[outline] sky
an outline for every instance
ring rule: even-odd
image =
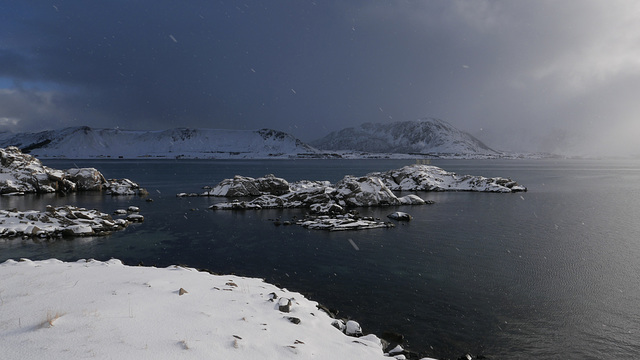
[[[428,0],[414,1],[328,0],[220,1],[114,0],[108,1],[27,0],[0,3],[0,131],[39,131],[80,125],[139,130],[160,130],[177,127],[255,130],[268,127],[290,133],[304,141],[314,140],[334,131],[368,122],[383,123],[433,117],[444,120],[499,150],[553,152],[574,155],[640,155],[640,100],[640,2],[633,0]]]

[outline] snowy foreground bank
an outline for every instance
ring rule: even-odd
[[[21,359],[28,358],[74,358],[202,359],[207,358],[232,359],[389,359],[383,352],[381,341],[374,335],[348,336],[332,325],[336,321],[317,307],[317,303],[304,298],[301,294],[281,289],[260,279],[223,275],[213,275],[193,269],[176,266],[161,268],[124,266],[119,260],[64,262],[53,259],[42,261],[6,261],[0,265],[0,344],[3,358]],[[350,322],[347,327],[357,333],[357,324]]]

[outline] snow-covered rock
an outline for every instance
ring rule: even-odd
[[[398,169],[390,170],[386,172],[375,172],[366,175],[370,177],[379,177],[389,189],[396,191],[467,191],[490,192],[514,192],[527,191],[526,187],[518,184],[517,182],[507,178],[497,177],[487,178],[482,176],[464,175],[459,175],[455,173],[446,171],[438,167],[429,165],[414,164]]]
[[[350,320],[346,322],[345,333],[346,335],[353,336],[360,336],[362,335],[362,331],[361,327],[359,323],[353,320]]]
[[[46,211],[38,211],[32,210],[26,211],[0,210],[0,237],[14,237],[18,236],[35,237],[81,236],[105,235],[113,231],[120,230],[129,225],[129,221],[122,219],[113,219],[110,215],[93,210],[71,206],[63,206],[57,207],[47,206]]]
[[[141,190],[140,186],[136,183],[128,179],[124,178],[125,179],[109,179],[107,186],[106,184],[107,193],[115,196],[128,195],[135,195],[139,194]]]
[[[17,133],[12,136],[6,135],[0,138],[0,147],[15,146],[41,157],[88,158],[104,157],[121,158],[240,158],[279,158],[302,157],[323,157],[321,152],[286,133],[270,129],[248,130],[187,129],[179,128],[160,131],[139,131],[116,129],[95,129],[84,126],[32,133]]]
[[[424,200],[414,193],[398,198],[393,191],[462,191],[509,192],[526,191],[526,187],[519,185],[514,180],[498,177],[490,178],[468,175],[458,175],[434,166],[416,164],[385,172],[377,172],[358,177],[348,175],[334,185],[324,181],[311,181],[307,180],[291,183],[271,175],[256,179],[239,176],[224,180],[203,195],[238,197],[259,196],[251,200],[212,204],[211,209],[251,209],[274,208],[294,208],[299,207],[310,208],[312,212],[320,214],[337,213],[342,207],[342,212],[355,207],[406,205],[421,205],[434,202]],[[277,186],[265,186],[264,183],[277,183]],[[177,196],[186,196],[185,192]],[[289,191],[285,192],[287,186]]]
[[[225,179],[215,186],[204,192],[201,196],[239,197],[244,197],[264,195],[283,195],[290,192],[289,183],[284,179],[278,178],[271,174],[259,178],[255,178],[236,175],[233,179]]]
[[[433,201],[429,200],[427,201],[414,194],[410,194],[399,198],[401,204],[406,205],[417,205],[430,204],[434,203]]]
[[[350,213],[344,214],[320,215],[316,216],[308,215],[304,219],[297,221],[297,224],[309,229],[334,231],[355,230],[386,228],[390,228],[394,227],[394,224],[387,222],[378,221],[370,217],[363,217]]]
[[[373,176],[358,177],[346,176],[336,184],[336,199],[339,204],[344,204],[349,207],[400,205],[401,203],[394,193],[385,185],[379,177]]]
[[[214,204],[209,208],[213,209],[288,208],[304,207],[310,209],[313,205],[313,210],[319,212],[335,212],[340,208],[377,206],[399,205],[404,203],[392,193],[378,177],[366,177],[356,178],[348,175],[334,186],[328,186],[321,182],[316,183],[317,186],[292,186],[296,190],[279,196],[268,194],[261,195],[254,199],[246,201],[236,201]],[[212,191],[222,188],[226,188],[230,179],[221,181],[221,185],[215,186]],[[253,188],[253,183],[243,183],[243,188]],[[309,185],[309,181],[304,184]],[[420,202],[412,202],[417,204]]]
[[[403,221],[410,221],[414,218],[411,215],[405,212],[397,211],[387,215],[387,217],[394,220]]]
[[[73,168],[65,171],[65,178],[76,184],[76,190],[81,191],[101,191],[104,187],[109,186],[108,182],[105,178],[99,171],[94,168]]]
[[[19,193],[51,193],[55,192],[64,193],[79,191],[101,191],[106,189],[108,193],[115,195],[135,194],[142,195],[143,190],[135,183],[127,179],[116,179],[106,180],[102,173],[94,168],[73,168],[65,170],[54,169],[43,165],[40,160],[29,154],[24,154],[16,147],[9,147],[5,149],[0,148],[0,194]]]
[[[391,153],[449,155],[461,154],[473,155],[496,156],[500,154],[474,137],[456,128],[443,120],[431,118],[424,118],[420,120],[385,123],[366,123],[354,128],[347,128],[330,134],[309,144],[321,149],[328,150],[343,150],[362,151],[372,153]]]
[[[27,154],[23,154],[17,147],[9,147],[5,149],[0,148],[0,193],[46,193],[59,191],[63,192],[74,191],[77,185],[71,181],[66,179],[63,171],[51,169],[45,166],[37,159]]]

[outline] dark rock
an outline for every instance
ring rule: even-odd
[[[414,218],[409,214],[404,212],[397,211],[386,216],[391,219],[393,219],[399,221],[410,221]]]
[[[285,318],[294,324],[300,324],[301,322],[301,320],[299,318],[295,317],[287,317]]]
[[[332,310],[321,304],[319,304],[315,306],[320,310],[321,310],[328,314],[330,317],[335,319],[338,312],[339,311],[336,311]]]
[[[291,308],[291,300],[286,298],[280,298],[278,303],[278,307],[279,311],[284,312],[290,312]]]
[[[331,325],[342,332],[344,332],[346,328],[346,325],[344,321],[340,319],[337,319],[333,321]]]
[[[286,194],[290,192],[289,183],[284,179],[275,177],[273,174],[269,174],[262,177],[256,179],[256,184],[259,191],[264,194],[268,194],[278,196]]]

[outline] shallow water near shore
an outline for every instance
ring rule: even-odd
[[[359,209],[362,214],[382,218],[394,211],[408,211],[415,219],[392,228],[345,232],[312,231],[296,226],[275,226],[270,219],[301,217],[303,209],[244,211],[207,210],[208,205],[225,199],[203,198],[176,198],[178,192],[201,192],[201,188],[237,174],[256,177],[271,173],[291,181],[304,179],[337,181],[345,175],[363,175],[372,171],[385,171],[413,163],[409,160],[308,160],[270,161],[156,160],[43,160],[45,165],[56,168],[95,167],[109,178],[130,178],[149,190],[153,203],[136,197],[111,197],[98,194],[74,194],[64,197],[50,195],[2,198],[1,208],[42,209],[47,205],[71,204],[108,212],[131,205],[139,206],[146,221],[106,237],[54,241],[0,240],[0,261],[17,258],[76,260],[82,258],[108,259],[117,258],[126,263],[162,266],[181,264],[217,272],[264,278],[268,281],[308,295],[312,299],[340,311],[339,315],[359,320],[366,332],[394,331],[406,335],[409,348],[424,355],[442,358],[456,358],[465,353],[480,354],[497,359],[528,357],[553,358],[630,358],[640,353],[640,190],[640,161],[589,160],[433,160],[432,164],[460,174],[509,177],[530,188],[527,193],[507,194],[477,193],[418,193],[422,198],[436,201],[433,205]]]

